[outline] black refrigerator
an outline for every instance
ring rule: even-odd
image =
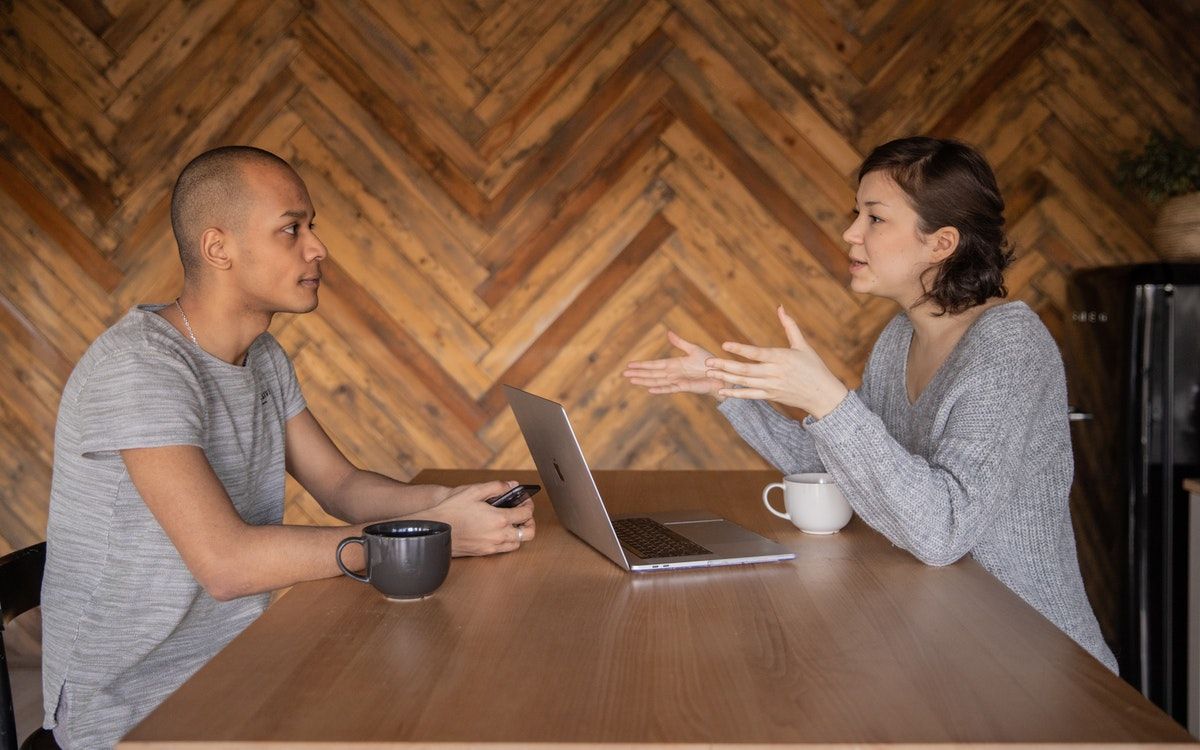
[[[1158,263],[1088,269],[1072,274],[1068,288],[1070,315],[1062,343],[1069,385],[1075,469],[1071,500],[1081,566],[1088,592],[1106,638],[1118,657],[1121,676],[1183,725],[1187,722],[1188,499],[1182,481],[1200,474],[1200,264]]]

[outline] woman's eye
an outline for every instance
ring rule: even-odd
[[[883,221],[880,217],[873,215],[869,215],[869,219],[871,224],[880,223]]]

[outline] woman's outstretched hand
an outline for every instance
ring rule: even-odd
[[[722,349],[755,362],[744,362],[710,357],[707,361],[707,379],[720,381],[725,385],[716,393],[720,397],[770,400],[805,410],[819,420],[831,411],[846,397],[848,389],[829,369],[820,357],[805,340],[796,323],[780,306],[777,311],[789,342],[789,348],[764,348],[733,342],[724,343]]]
[[[646,388],[651,394],[665,394],[685,392],[711,395],[721,400],[717,393],[724,385],[722,381],[708,376],[709,367],[705,364],[713,357],[710,352],[668,331],[668,339],[673,346],[684,352],[683,356],[665,359],[630,362],[623,374],[632,384]]]

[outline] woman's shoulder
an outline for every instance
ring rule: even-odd
[[[892,317],[876,338],[872,351],[879,353],[899,348],[906,349],[911,338],[913,328],[907,313],[901,311]]]
[[[1049,331],[1038,314],[1022,301],[1015,301],[998,304],[984,311],[971,327],[972,341],[992,346],[1016,345],[1023,349],[1049,347],[1057,350],[1057,346]]]
[[[969,367],[971,363],[976,363],[993,373],[1016,371],[1028,374],[1034,371],[1060,371],[1062,359],[1057,343],[1037,313],[1021,300],[999,304],[985,311],[969,330],[963,345],[963,365]]]

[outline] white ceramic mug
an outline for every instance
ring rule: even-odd
[[[811,534],[833,534],[843,528],[852,516],[851,507],[829,473],[805,473],[784,476],[784,482],[769,484],[762,492],[763,501],[769,511],[775,515],[790,521],[803,532]],[[783,490],[786,512],[777,511],[770,503],[770,492],[777,488]]]

